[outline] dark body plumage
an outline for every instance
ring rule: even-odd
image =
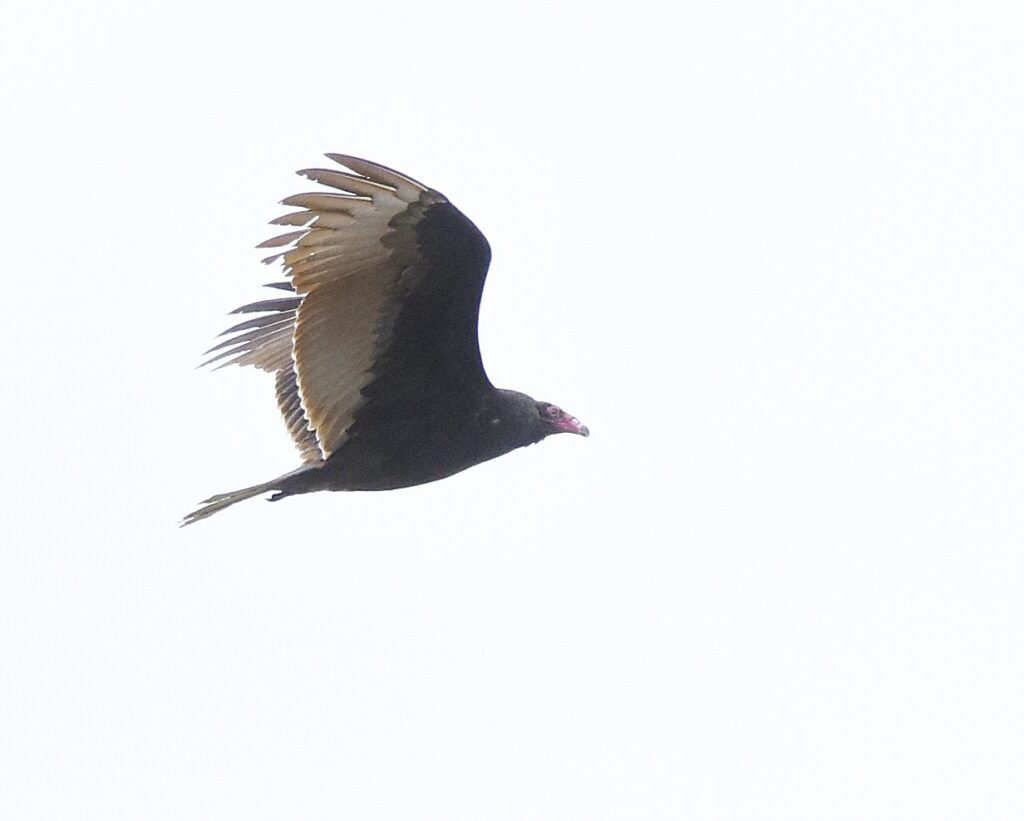
[[[252,365],[276,373],[278,405],[306,464],[269,482],[211,498],[183,520],[186,525],[243,499],[274,490],[274,498],[320,490],[389,490],[435,481],[558,432],[589,433],[576,419],[550,404],[492,386],[482,366],[477,333],[479,307],[491,251],[481,231],[439,193],[385,167],[352,157],[327,155],[359,175],[313,168],[299,173],[344,192],[300,194],[283,202],[308,209],[282,217],[275,223],[304,227],[264,243],[264,247],[292,246],[264,261],[283,259],[289,280],[270,286],[296,292],[296,296],[252,303],[235,312],[261,314],[224,332],[233,337],[212,349],[214,363]]]
[[[491,396],[480,394],[473,401],[437,402],[431,406],[429,414],[410,419],[379,414],[369,407],[365,416],[358,416],[350,439],[341,450],[331,455],[317,472],[305,471],[291,477],[282,484],[282,495],[315,490],[389,490],[421,484],[450,476],[467,468],[521,447],[536,443],[552,432],[541,428],[536,401],[525,395],[510,391],[497,391]],[[464,423],[457,426],[451,424],[451,418],[463,419]]]

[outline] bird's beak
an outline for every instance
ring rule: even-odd
[[[588,437],[589,435],[589,429],[584,425],[575,417],[566,415],[560,418],[555,424],[555,426],[559,432],[566,432]]]

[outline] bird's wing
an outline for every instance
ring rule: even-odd
[[[304,209],[276,219],[274,224],[302,227],[262,243],[261,247],[284,248],[264,261],[282,260],[288,281],[270,286],[295,291],[294,295],[245,305],[235,313],[260,313],[224,332],[229,338],[211,350],[213,363],[251,365],[277,373],[277,402],[292,436],[307,463],[325,460],[344,443],[358,411],[369,403],[387,414],[414,413],[443,396],[471,393],[489,385],[481,363],[477,337],[477,315],[490,255],[484,236],[440,194],[386,167],[348,156],[329,154],[330,158],[354,173],[312,168],[298,173],[342,193],[319,191],[291,196],[282,203]]]

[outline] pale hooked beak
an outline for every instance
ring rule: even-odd
[[[582,424],[576,417],[565,415],[556,421],[554,425],[559,432],[566,432],[588,437],[589,433],[588,427]]]

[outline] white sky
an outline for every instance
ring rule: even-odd
[[[0,563],[0,764],[5,818],[30,819],[947,819],[1024,817],[1024,514],[1024,285],[1024,62],[1016,3],[631,3],[618,6],[426,3],[58,3],[12,7],[0,32],[0,198],[7,280],[2,553]],[[354,153],[398,168],[445,192],[489,236],[495,255],[481,320],[485,359],[494,382],[561,404],[592,427],[592,438],[560,437],[427,487],[385,494],[317,494],[272,505],[256,500],[182,531],[175,522],[207,495],[268,479],[298,464],[263,373],[192,370],[231,310],[275,277],[251,247],[271,234],[278,200],[310,185],[291,175],[327,151]]]

